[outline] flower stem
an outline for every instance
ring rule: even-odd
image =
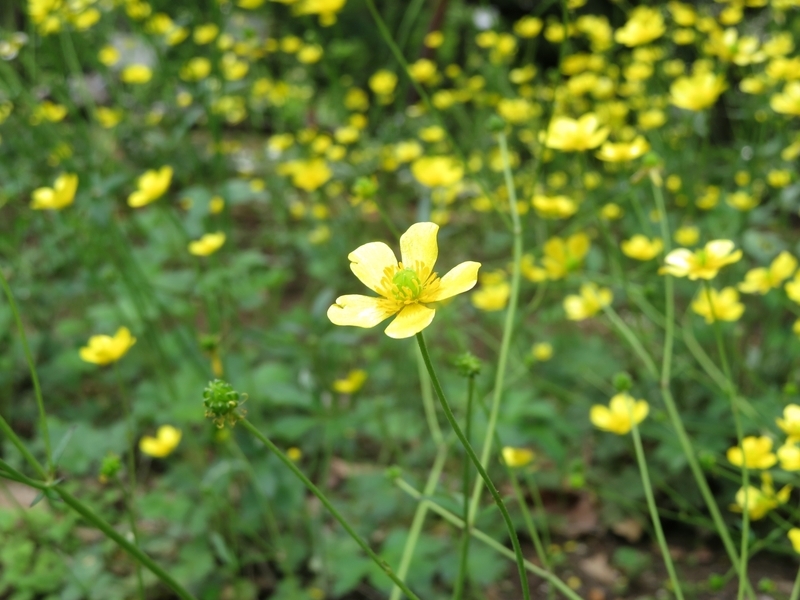
[[[418,596],[412,592],[385,561],[379,557],[349,524],[323,493],[271,440],[265,436],[247,419],[243,418],[238,422],[249,432],[260,441],[284,463],[293,473],[320,501],[329,512],[340,524],[351,537],[384,573],[412,600],[419,600]]]
[[[504,519],[515,553],[524,600],[530,600],[530,594],[528,582],[525,570],[524,559],[518,537],[512,521],[502,498],[487,473],[483,465],[459,426],[447,401],[440,383],[435,373],[423,335],[420,331],[416,336],[422,355],[431,378],[432,383],[446,417],[456,435],[479,473],[482,480],[488,488]]]
[[[467,581],[467,577],[470,536],[468,519],[469,511],[470,467],[470,462],[465,460],[463,465],[462,478],[463,511],[462,514],[464,520],[467,524],[462,535],[460,547],[459,569],[453,593],[452,600],[460,600]],[[472,411],[474,391],[474,375],[469,375],[468,382],[465,424],[465,436],[467,440],[471,442]]]
[[[522,241],[522,229],[517,208],[517,200],[509,163],[506,136],[502,132],[498,137],[503,163],[505,180],[508,191],[510,212],[512,216],[513,230],[513,262],[510,294],[508,307],[506,313],[494,385],[492,402],[486,431],[481,451],[480,463],[482,469],[487,465],[491,453],[500,410],[511,340],[513,333],[519,294],[521,272],[520,267],[523,250]],[[477,513],[478,505],[480,501],[481,485],[480,480],[476,480],[472,492],[468,522],[473,525]]]
[[[44,442],[48,472],[52,475],[54,471],[54,465],[52,459],[51,443],[46,415],[40,383],[33,358],[18,308],[7,280],[1,267],[0,269],[0,286],[2,286],[16,323],[24,353],[29,369],[32,381],[39,414],[41,433]],[[33,467],[36,463],[27,451],[23,451],[24,446],[18,446],[18,448]],[[19,438],[9,436],[12,440]],[[44,473],[39,474],[45,479]]]
[[[795,580],[791,593],[789,600],[798,600],[800,597],[800,571],[799,569]]]

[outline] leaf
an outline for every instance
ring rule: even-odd
[[[57,466],[61,457],[63,453],[70,441],[77,427],[77,425],[72,424],[67,430],[64,434],[53,452],[52,459],[54,465]]]

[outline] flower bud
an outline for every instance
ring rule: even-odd
[[[466,352],[454,358],[453,363],[461,376],[468,378],[478,375],[482,367],[481,361],[470,352]]]
[[[235,391],[229,383],[219,379],[216,379],[208,384],[203,393],[205,412],[205,416],[212,419],[219,428],[223,428],[226,422],[232,426],[241,418],[243,411],[237,410],[246,398],[241,394]]]
[[[619,392],[626,392],[632,388],[632,381],[630,375],[624,372],[620,372],[614,376],[613,381],[613,385],[615,389]]]

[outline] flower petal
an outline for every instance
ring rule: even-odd
[[[412,225],[400,238],[401,254],[401,259],[404,267],[415,269],[421,281],[425,282],[432,271],[438,257],[437,234],[439,226],[429,221]]]
[[[369,328],[373,327],[393,314],[395,310],[384,299],[358,295],[347,295],[338,297],[335,303],[328,308],[327,315],[330,321],[336,325]]]
[[[401,339],[410,337],[421,331],[429,325],[432,321],[436,311],[420,303],[406,305],[385,330],[386,335],[395,339]]]
[[[476,285],[478,270],[482,264],[472,261],[468,261],[460,264],[453,268],[440,279],[438,289],[434,290],[431,294],[424,297],[424,302],[437,302],[467,291],[471,289]]]
[[[371,242],[361,246],[349,254],[348,258],[351,262],[350,268],[359,280],[372,290],[378,292],[387,267],[393,267],[397,265],[397,260],[391,248],[382,242]]]

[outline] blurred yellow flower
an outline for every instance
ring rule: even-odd
[[[715,319],[723,321],[735,321],[739,319],[743,313],[745,308],[739,301],[739,295],[737,290],[732,287],[727,287],[719,291],[710,288],[707,293],[705,289],[700,289],[696,297],[691,304],[692,311],[705,318],[707,323],[713,323]],[[711,301],[709,303],[709,293]]]
[[[590,247],[590,239],[585,233],[579,232],[571,236],[565,240],[559,237],[550,238],[545,244],[542,264],[551,280],[557,280],[563,278],[569,273],[579,268]]]
[[[180,78],[186,81],[199,81],[207,77],[211,71],[211,64],[210,60],[204,57],[194,57],[184,64],[179,73]]]
[[[785,407],[783,413],[783,418],[776,418],[776,423],[780,429],[786,433],[786,435],[792,438],[800,440],[800,405],[791,403]]]
[[[686,225],[677,229],[674,234],[674,238],[677,243],[683,246],[693,246],[699,241],[700,233],[698,227]]]
[[[543,23],[540,18],[532,16],[525,16],[515,22],[513,28],[515,33],[522,38],[532,38],[537,36],[542,31]]]
[[[218,232],[214,233],[209,233],[205,234],[198,239],[189,243],[188,249],[191,254],[198,256],[207,256],[212,254],[222,247],[226,239],[226,235],[222,232]]]
[[[213,23],[209,23],[196,26],[193,32],[193,41],[199,45],[204,45],[212,42],[217,36],[219,32],[219,27]]]
[[[767,177],[767,182],[771,187],[780,188],[785,187],[791,183],[792,175],[788,169],[773,169],[768,172]]]
[[[742,441],[742,447],[736,446],[729,448],[726,454],[728,461],[735,466],[740,467],[745,463],[748,469],[768,469],[776,464],[777,460],[776,455],[772,452],[773,440],[766,436],[747,436]]]
[[[288,448],[286,452],[287,457],[294,462],[298,461],[302,458],[303,454],[301,450],[297,447],[292,446]],[[324,592],[320,597],[321,599],[324,598]],[[312,588],[313,591],[319,588]]]
[[[142,453],[157,458],[164,458],[173,452],[180,442],[182,434],[180,430],[170,425],[163,425],[158,428],[156,437],[148,436],[144,436],[140,439],[139,448]]]
[[[532,198],[531,203],[539,216],[549,219],[565,219],[575,214],[578,210],[578,206],[573,200],[566,196],[561,195],[557,196],[536,195]]]
[[[445,156],[433,156],[431,157],[422,157],[415,160],[411,165],[411,171],[416,180],[420,183],[428,187],[448,187],[460,182],[464,174],[464,169],[460,162],[453,157]]]
[[[616,220],[622,218],[624,212],[622,208],[617,204],[612,202],[604,205],[601,209],[600,214],[603,219],[610,220]]]
[[[777,456],[780,463],[780,469],[787,471],[796,471],[800,470],[800,448],[796,447],[797,439],[789,438],[777,451]]]
[[[672,104],[680,108],[693,111],[700,111],[713,105],[717,100],[719,96],[727,87],[723,76],[718,76],[710,72],[700,72],[688,77],[680,77],[673,82],[670,88],[670,100]]]
[[[418,223],[411,226],[401,237],[400,242],[402,262],[398,262],[391,248],[382,242],[373,242],[361,246],[349,254],[350,266],[354,274],[368,287],[379,294],[378,298],[359,295],[340,296],[327,312],[328,318],[336,325],[371,328],[393,315],[397,315],[384,332],[390,337],[398,339],[410,337],[421,331],[431,323],[435,315],[435,310],[426,305],[446,299],[469,290],[475,286],[480,263],[470,261],[459,264],[441,278],[433,271],[438,255],[437,234],[439,227],[433,223]]]
[[[116,47],[109,45],[105,45],[98,53],[98,60],[104,65],[109,67],[115,65],[120,59],[120,54]]]
[[[146,206],[159,198],[165,194],[170,185],[173,173],[172,167],[167,165],[157,170],[149,170],[139,177],[137,181],[137,190],[129,195],[127,202],[129,206],[136,208]]]
[[[305,160],[296,160],[281,164],[278,173],[291,176],[293,185],[307,192],[312,192],[318,189],[330,180],[333,174],[324,159],[320,158]]]
[[[502,310],[506,307],[511,291],[510,285],[505,279],[505,275],[501,272],[497,273],[486,273],[481,276],[480,280],[481,286],[471,294],[471,302],[477,308],[484,311],[490,312]]]
[[[55,181],[53,188],[43,187],[35,189],[32,193],[32,197],[31,208],[35,210],[60,210],[72,204],[78,187],[78,177],[76,174],[66,173],[58,176]]]
[[[212,214],[217,214],[221,213],[224,209],[225,205],[225,201],[222,197],[217,195],[212,197],[209,202],[209,212]]]
[[[506,465],[513,468],[517,468],[526,466],[534,460],[535,454],[532,450],[525,448],[519,448],[506,446],[502,448],[502,458]]]
[[[121,109],[110,108],[101,106],[102,107],[97,107],[96,114],[98,121],[103,128],[110,129],[114,127],[122,120],[123,112]]]
[[[569,320],[580,321],[591,317],[598,313],[604,307],[610,305],[613,299],[613,295],[610,289],[606,288],[599,288],[595,283],[585,283],[581,286],[579,295],[569,295],[564,298],[563,305],[566,315]]]
[[[95,335],[90,337],[87,346],[81,348],[79,352],[81,359],[87,362],[99,365],[106,365],[117,361],[124,356],[131,347],[135,344],[136,340],[131,334],[128,328],[124,327],[120,327],[113,337],[106,335]]]
[[[659,238],[648,239],[645,235],[637,234],[628,240],[624,240],[620,245],[623,253],[630,258],[642,261],[650,261],[663,251],[663,241]]]
[[[595,148],[603,143],[610,133],[609,127],[600,127],[598,117],[593,113],[588,113],[576,120],[566,117],[554,117],[550,122],[547,132],[539,134],[546,147],[565,151],[583,151]]]
[[[623,162],[633,160],[642,156],[650,149],[649,143],[641,136],[637,136],[633,141],[627,142],[614,143],[606,141],[595,155],[601,160],[608,162]]]
[[[540,342],[533,345],[531,352],[532,356],[539,362],[544,362],[548,361],[552,358],[554,350],[552,344],[545,342]]]
[[[367,371],[360,369],[351,370],[345,378],[334,380],[332,387],[334,391],[343,394],[353,394],[359,391],[363,386],[367,378]]]
[[[791,528],[787,534],[787,538],[788,537],[792,545],[793,549],[796,553],[800,554],[800,528]]]
[[[761,490],[753,486],[749,486],[746,494],[744,488],[740,488],[737,492],[735,498],[735,504],[730,506],[730,510],[734,512],[741,512],[746,509],[748,512],[750,519],[754,521],[762,519],[767,513],[788,501],[791,491],[791,487],[787,485],[782,488],[777,494],[775,493],[771,476],[766,472],[761,474],[762,482]]]
[[[651,8],[644,6],[639,6],[632,10],[629,19],[624,26],[615,32],[614,39],[619,43],[631,47],[646,44],[662,36],[665,31],[665,26],[662,14],[658,8]]]
[[[612,397],[608,406],[600,405],[592,405],[590,412],[590,422],[599,429],[620,435],[624,435],[630,432],[634,424],[638,425],[646,418],[649,412],[649,404],[644,400],[636,400],[627,393],[619,393]]]
[[[796,116],[800,116],[800,81],[793,81],[786,84],[782,92],[772,96],[770,100],[770,105],[773,110],[781,114]]]
[[[437,73],[437,68],[435,63],[428,59],[422,58],[409,65],[408,70],[409,76],[416,81],[420,83],[430,83],[435,80]]]
[[[704,248],[694,251],[683,248],[672,250],[665,258],[665,265],[659,270],[659,274],[667,274],[677,277],[687,277],[691,280],[704,279],[709,280],[714,278],[722,267],[740,261],[742,254],[741,250],[733,251],[735,246],[732,240],[713,240],[707,243]]]
[[[441,46],[444,41],[444,34],[440,31],[431,31],[427,33],[424,39],[424,43],[426,47],[431,48],[437,48]]]
[[[368,82],[370,89],[376,94],[384,96],[388,96],[393,93],[397,84],[397,75],[391,71],[385,70],[379,70],[371,76]]]
[[[794,277],[792,281],[788,282],[784,287],[788,297],[793,301],[800,304],[800,272],[797,272]]]
[[[745,293],[754,293],[765,294],[772,289],[777,288],[796,271],[798,263],[797,259],[788,252],[784,250],[774,259],[768,268],[762,267],[749,270],[745,276],[745,280],[738,285],[738,289]]]
[[[739,190],[731,194],[728,194],[726,198],[726,203],[737,210],[744,212],[750,211],[758,205],[760,201],[756,195],[743,190]]]
[[[144,84],[150,81],[152,77],[152,71],[148,66],[141,64],[133,64],[124,68],[121,72],[120,77],[123,82],[131,84]]]

